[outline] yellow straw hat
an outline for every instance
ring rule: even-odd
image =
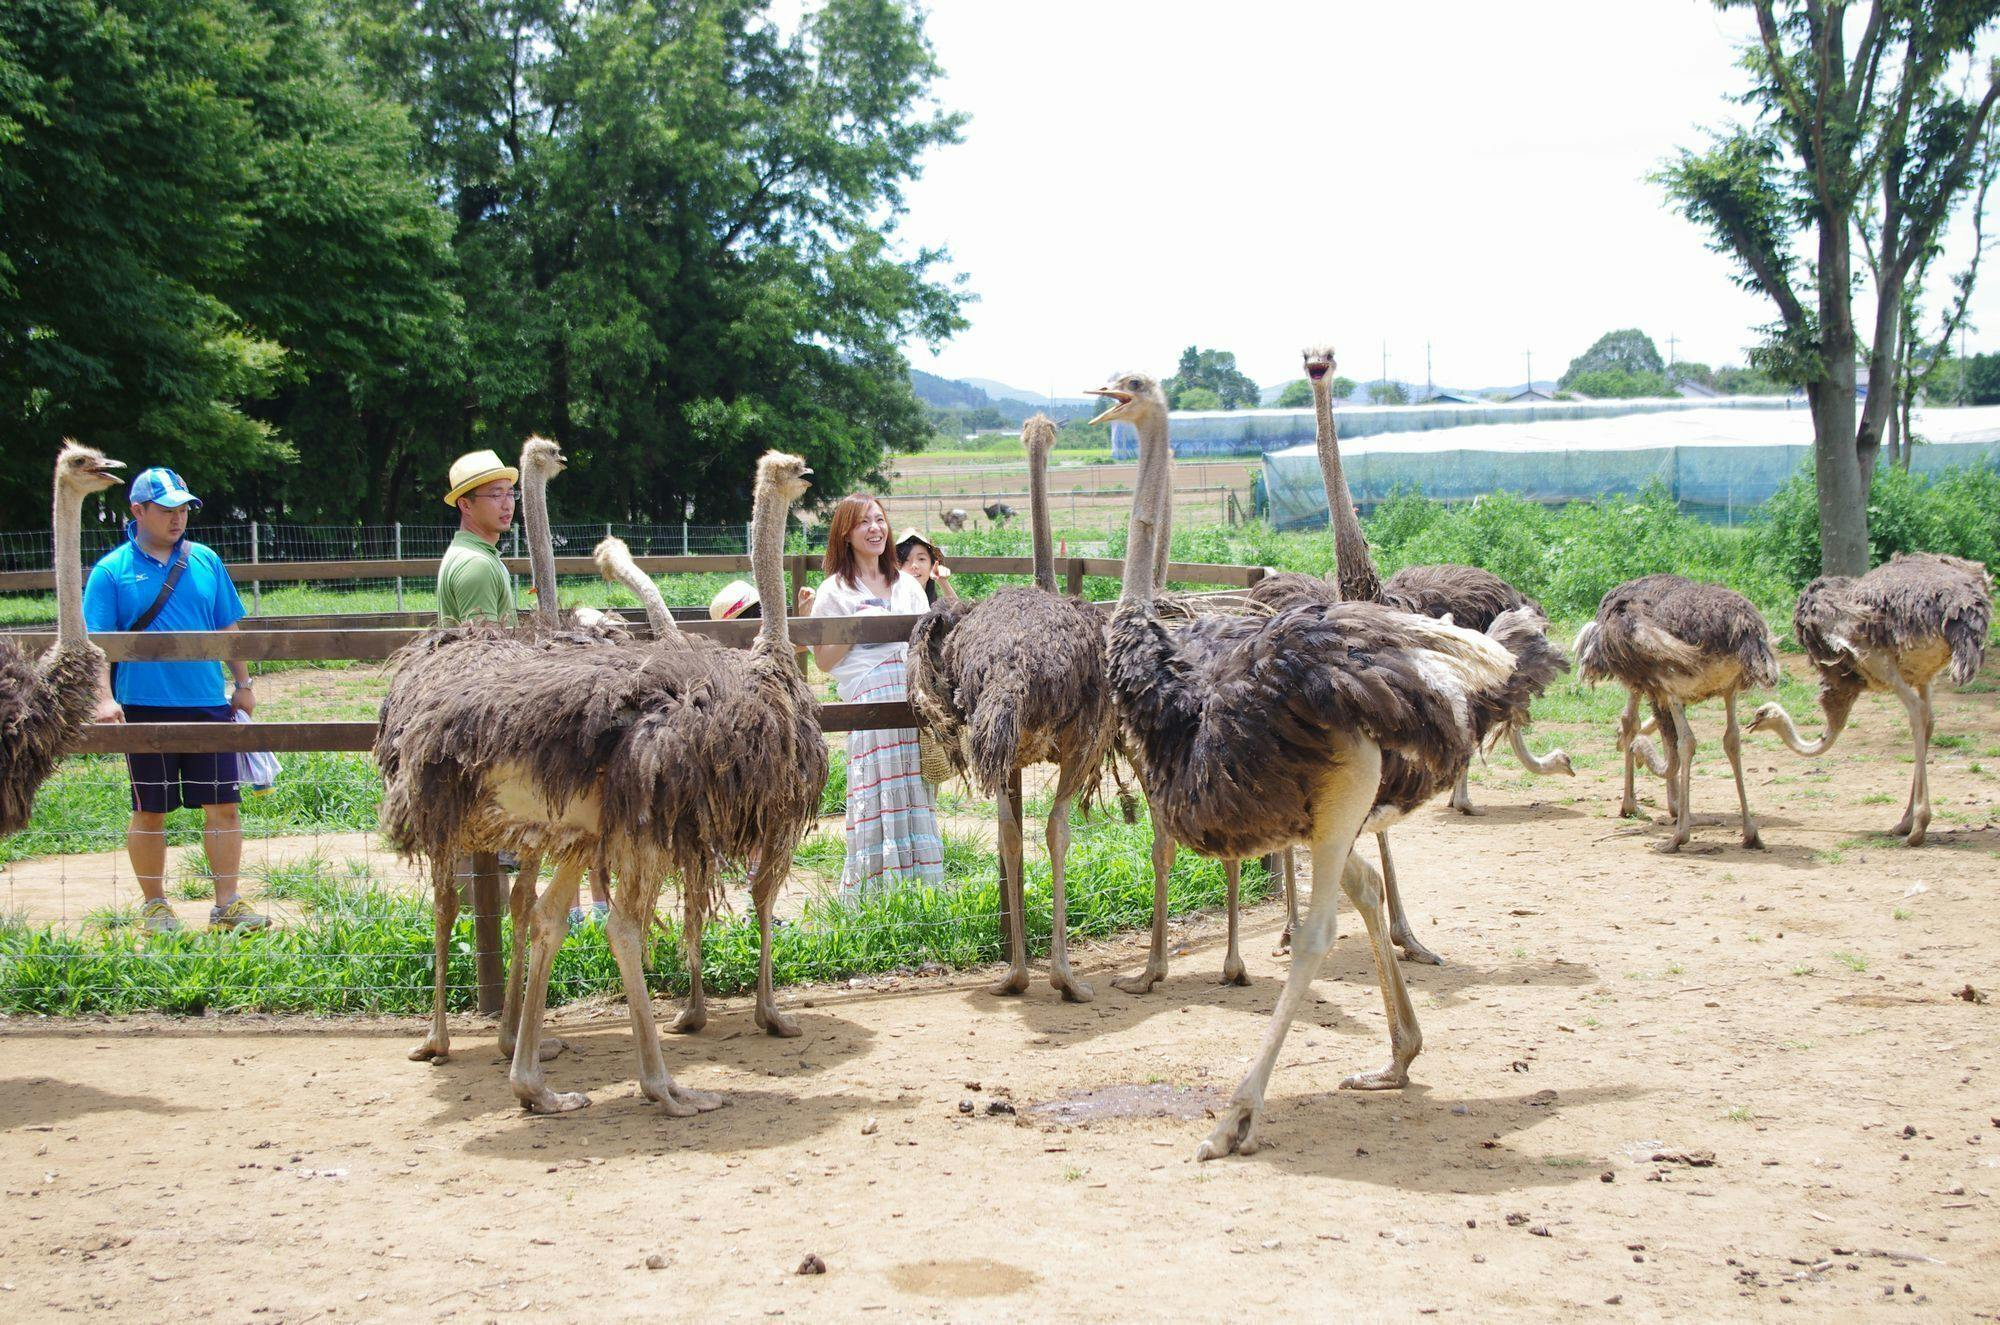
[[[452,463],[449,473],[450,489],[443,499],[448,507],[456,507],[456,503],[469,492],[485,483],[504,478],[511,483],[518,481],[519,473],[517,468],[503,463],[497,453],[490,449],[465,454]]]
[[[759,595],[751,582],[738,579],[724,586],[712,599],[708,609],[709,617],[713,620],[733,620],[760,602]]]

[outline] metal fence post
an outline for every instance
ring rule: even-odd
[[[259,561],[259,547],[258,524],[254,520],[250,527],[250,562],[254,567]],[[252,579],[252,615],[261,615],[261,578]]]
[[[402,528],[399,520],[393,523],[393,554],[395,559],[400,562],[403,556]],[[404,582],[400,573],[395,580],[395,597],[396,609],[400,614],[404,609]]]
[[[682,545],[681,555],[685,556],[690,555],[689,546],[689,523],[684,519],[682,537],[681,541]]]
[[[472,858],[473,872],[471,894],[474,929],[478,1008],[483,1015],[502,1011],[504,989],[504,961],[501,919],[504,899],[498,857],[492,853],[476,853]]]

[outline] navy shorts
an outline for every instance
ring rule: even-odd
[[[161,814],[177,808],[240,803],[239,760],[235,753],[189,753],[181,754],[130,754],[126,755],[134,810]],[[128,705],[124,710],[128,723],[232,722],[234,710],[230,705],[179,707]]]

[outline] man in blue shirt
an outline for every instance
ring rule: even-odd
[[[156,603],[175,563],[186,557],[178,580],[145,629],[157,631],[234,630],[245,609],[222,563],[212,549],[186,539],[189,516],[201,506],[175,471],[151,467],[133,478],[125,543],[95,563],[84,592],[85,625],[90,632],[128,631]],[[269,924],[237,896],[241,843],[237,755],[231,754],[128,754],[133,809],[126,848],[144,898],[140,916],[149,932],[169,932],[182,927],[164,896],[165,814],[176,808],[203,808],[204,848],[214,882],[211,930],[256,930]],[[225,696],[222,665],[214,661],[119,663],[100,691],[97,722],[231,722],[236,711],[254,712],[254,691],[244,662],[228,662],[234,690]]]

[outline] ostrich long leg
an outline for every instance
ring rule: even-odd
[[[614,894],[612,910],[606,921],[606,937],[616,960],[628,1006],[638,1066],[638,1079],[643,1096],[659,1104],[669,1116],[684,1117],[721,1107],[724,1101],[720,1096],[683,1087],[674,1081],[666,1066],[643,969],[642,946],[655,899],[653,889],[632,883]],[[686,881],[691,892],[699,889],[696,881]]]
[[[1293,936],[1299,925],[1299,919],[1294,848],[1289,846],[1282,853],[1283,883],[1287,909],[1287,922],[1274,955],[1286,955],[1290,950]]]
[[[585,1107],[590,1101],[583,1093],[556,1093],[547,1088],[539,1053],[549,984],[554,960],[568,929],[568,911],[574,902],[585,867],[581,861],[565,860],[559,865],[550,884],[536,903],[531,918],[531,954],[522,1007],[522,1016],[510,1071],[510,1086],[525,1108],[539,1114],[561,1113]]]
[[[1678,791],[1676,804],[1673,808],[1675,824],[1673,833],[1663,847],[1666,852],[1677,852],[1691,837],[1691,773],[1696,747],[1691,728],[1686,717],[1684,704],[1675,702],[1670,705],[1669,716],[1675,735],[1672,751],[1672,780]],[[1667,726],[1663,722],[1662,731],[1664,736]]]
[[[1450,807],[1467,816],[1475,816],[1484,815],[1484,811],[1474,806],[1469,797],[1469,766],[1461,769],[1455,781],[1450,801]]]
[[[1013,926],[1008,938],[1010,970],[990,991],[998,997],[1024,993],[1031,983],[1027,968],[1024,899],[1022,820],[1013,798],[1004,792],[995,800],[999,820],[999,851],[1001,870],[1002,912],[1012,912]]]
[[[1195,1153],[1199,1161],[1234,1153],[1251,1154],[1258,1148],[1256,1129],[1270,1077],[1290,1025],[1310,989],[1332,940],[1340,886],[1364,911],[1375,948],[1378,972],[1391,1013],[1392,1067],[1366,1077],[1348,1079],[1359,1089],[1401,1084],[1420,1043],[1413,1011],[1408,1008],[1399,968],[1387,945],[1380,888],[1369,892],[1348,883],[1347,868],[1355,838],[1371,806],[1380,779],[1381,751],[1372,741],[1357,739],[1342,763],[1328,774],[1312,841],[1313,887],[1307,917],[1295,939],[1294,952],[1284,987],[1271,1016],[1260,1051],[1206,1140]],[[1393,981],[1397,997],[1387,991]]]
[[[1415,938],[1404,912],[1396,876],[1388,844],[1388,833],[1380,832],[1376,837],[1389,916],[1391,941],[1396,947],[1401,948],[1404,959],[1421,964],[1443,966],[1443,960]]]
[[[1927,786],[1927,755],[1930,733],[1928,686],[1920,693],[1892,670],[1888,676],[1892,687],[1905,708],[1913,741],[1914,763],[1908,804],[1902,817],[1891,831],[1894,835],[1903,836],[1909,846],[1920,846],[1924,843],[1931,814]]]
[[[1724,749],[1730,761],[1738,794],[1742,821],[1742,839],[1745,847],[1758,848],[1762,846],[1759,831],[1749,809],[1741,759],[1741,733],[1738,725],[1736,693],[1732,691],[1725,696],[1726,725],[1723,740]]]
[[[1227,892],[1227,949],[1221,977],[1221,983],[1242,986],[1249,983],[1246,969],[1240,955],[1239,944],[1239,900],[1241,861],[1231,859],[1224,863]]]
[[[1623,794],[1619,811],[1620,817],[1631,818],[1639,816],[1635,784],[1635,769],[1638,755],[1634,747],[1638,737],[1638,713],[1639,697],[1637,691],[1628,691],[1628,702],[1620,721],[1619,743],[1623,753]]]
[[[446,854],[431,858],[434,929],[433,1016],[430,1034],[406,1055],[412,1061],[440,1064],[448,1061],[450,1042],[446,1008],[449,978],[450,945],[458,908],[457,881],[455,877],[455,859]]]
[[[1170,836],[1160,827],[1157,807],[1151,805],[1149,800],[1149,815],[1153,824],[1152,861],[1154,880],[1154,898],[1152,932],[1147,962],[1141,971],[1112,979],[1113,986],[1124,992],[1141,995],[1149,993],[1168,972],[1166,950],[1168,887],[1176,846]]]
[[[1070,1002],[1089,1002],[1095,997],[1090,987],[1079,980],[1071,971],[1067,949],[1066,859],[1071,840],[1070,810],[1075,794],[1072,775],[1067,765],[1062,770],[1046,823],[1046,836],[1051,870],[1053,914],[1050,954],[1050,983]]]
[[[1680,761],[1681,749],[1677,726],[1667,706],[1655,701],[1652,705],[1652,724],[1664,747],[1664,759],[1657,762],[1651,744],[1643,739],[1634,742],[1634,749],[1653,773],[1665,779],[1668,816],[1670,820],[1679,821]]]
[[[690,990],[687,1000],[671,1028],[677,1034],[696,1034],[705,1027],[707,1019],[703,978],[701,945],[704,916],[702,909],[705,903],[699,889],[683,886],[683,920],[682,933],[685,962],[689,971]]]
[[[541,862],[539,853],[522,856],[509,896],[509,905],[512,935],[498,1046],[502,1055],[511,1058],[515,1047],[520,1021],[525,971],[530,941],[530,916],[534,903]],[[557,1057],[568,1045],[559,1038],[551,1036],[542,1040],[540,1059],[545,1062]]]
[[[788,876],[793,856],[793,847],[780,850],[766,849],[759,858],[752,887],[752,895],[760,930],[760,952],[758,981],[753,1019],[755,1025],[770,1035],[781,1038],[793,1038],[801,1033],[797,1021],[778,1010],[772,983],[772,915],[776,896]]]

